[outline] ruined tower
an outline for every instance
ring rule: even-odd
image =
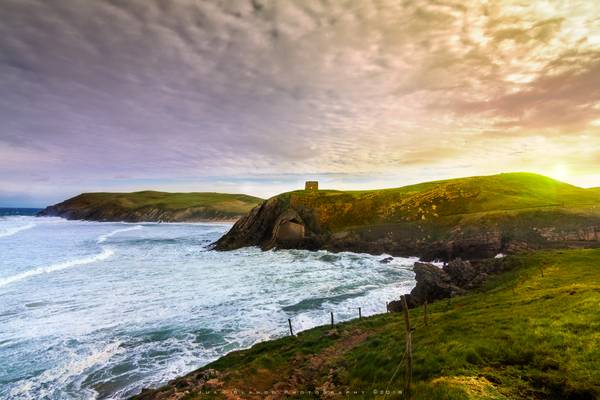
[[[305,190],[308,191],[318,191],[318,181],[306,181],[305,184]]]

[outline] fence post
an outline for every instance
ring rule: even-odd
[[[334,317],[333,312],[330,312],[331,318],[331,326],[333,329],[334,325]]]
[[[361,307],[358,307],[359,317],[359,319],[362,319]]]
[[[288,321],[290,333],[291,336],[294,336],[293,329],[292,331],[292,326],[291,319],[288,319]]]
[[[389,304],[386,300],[386,313],[389,312]]]
[[[405,334],[406,346],[406,366],[405,383],[403,395],[403,399],[410,399],[410,393],[412,381],[412,333],[410,324],[409,313],[407,304],[406,299],[403,294],[401,297],[406,330]]]
[[[424,320],[425,326],[428,326],[428,303],[427,298],[424,303]]]

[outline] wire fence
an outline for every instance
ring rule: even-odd
[[[404,389],[401,396],[405,399],[409,399],[411,394],[410,392],[412,384],[412,333],[414,329],[411,325],[406,298],[403,294],[400,301],[405,324],[405,349],[402,354],[399,361],[390,378],[383,393],[384,399],[388,397],[389,393],[389,387],[397,376],[402,366],[406,365],[404,376]],[[425,327],[429,325],[429,319],[428,302],[423,303],[423,321]],[[289,331],[291,336],[295,336],[293,329],[292,319],[288,318]],[[335,327],[334,313],[330,310],[330,324],[331,328]],[[362,308],[358,306],[357,313],[359,320],[362,319]],[[386,312],[390,312],[390,304],[386,301]]]

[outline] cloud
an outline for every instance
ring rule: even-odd
[[[431,168],[443,175],[536,166],[531,160],[544,155],[545,148],[530,149],[527,160],[518,158],[520,144],[539,135],[555,142],[587,133],[589,146],[600,146],[592,124],[600,118],[600,29],[593,17],[600,11],[596,2],[582,1],[568,3],[503,1],[491,2],[366,0],[287,2],[260,0],[221,1],[103,0],[84,2],[73,0],[4,0],[0,23],[0,120],[0,167],[10,173],[10,185],[25,191],[45,186],[77,188],[78,184],[111,189],[105,182],[115,176],[128,176],[134,182],[208,176],[226,180],[257,174],[297,174],[299,181],[307,174],[355,174],[427,177]],[[210,189],[216,178],[191,189]],[[41,174],[50,177],[47,183],[32,181]]]

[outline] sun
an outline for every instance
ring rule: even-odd
[[[569,172],[567,167],[563,164],[556,164],[553,169],[552,175],[555,179],[562,180],[566,179],[569,176]]]

